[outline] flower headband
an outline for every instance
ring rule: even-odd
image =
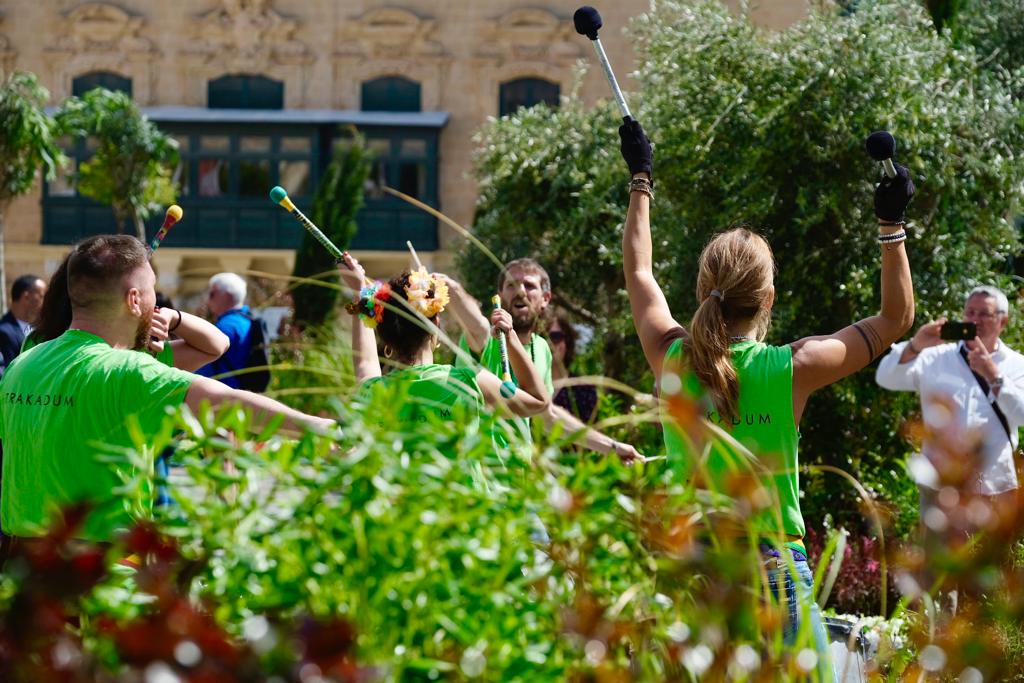
[[[443,280],[427,272],[426,268],[421,266],[418,270],[411,272],[409,276],[409,283],[405,288],[406,297],[411,307],[428,319],[439,315],[449,303],[449,293],[447,285]]]
[[[384,303],[390,300],[391,290],[389,283],[377,280],[366,284],[360,290],[358,300],[346,304],[346,310],[353,315],[360,315],[365,326],[371,329],[375,328],[383,320]]]

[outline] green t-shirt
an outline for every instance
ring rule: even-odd
[[[165,340],[163,348],[161,351],[154,354],[148,350],[144,351],[155,357],[161,363],[169,367],[174,367],[174,352],[169,340]],[[30,334],[24,338],[20,353],[23,353],[39,344],[35,339],[34,335]]]
[[[97,456],[119,457],[117,449],[134,448],[128,426],[134,422],[143,435],[158,432],[169,408],[181,405],[195,375],[163,365],[149,354],[111,348],[102,338],[80,330],[69,330],[57,339],[37,345],[17,358],[0,381],[0,433],[4,451],[0,505],[3,531],[16,536],[37,536],[44,532],[58,508],[83,500],[95,505],[79,536],[93,540],[110,540],[117,531],[133,522],[125,501],[115,492],[123,485],[119,472],[130,473],[131,464],[103,462]]]
[[[738,376],[739,386],[738,416],[732,420],[722,418],[707,399],[703,413],[708,421],[722,428],[758,458],[756,470],[742,455],[721,441],[714,438],[705,465],[711,491],[725,492],[735,487],[735,482],[730,486],[729,479],[734,475],[766,470],[772,474],[760,477],[763,484],[775,492],[781,508],[782,533],[803,538],[805,529],[799,503],[798,452],[799,431],[794,419],[792,404],[793,367],[791,346],[770,346],[753,340],[732,344],[732,362]],[[692,476],[695,462],[689,441],[672,419],[666,416],[664,434],[673,469],[686,481]],[[683,353],[683,344],[680,338],[670,346],[665,359],[666,373],[677,372],[681,380],[681,393],[692,400],[705,401],[704,392],[695,375],[687,368]],[[766,533],[779,533],[779,510],[768,510],[760,516],[759,523]]]
[[[30,333],[23,338],[23,343],[20,350],[19,355],[38,345],[38,344],[33,333]]]
[[[388,420],[396,419],[403,424],[430,422],[436,420],[444,422],[478,420],[484,404],[483,395],[476,381],[476,371],[469,368],[456,368],[449,365],[427,364],[395,370],[384,376],[370,379],[360,387],[360,398],[365,402],[372,402],[379,410],[382,404],[398,405],[397,416],[390,414],[386,416]]]
[[[153,353],[146,351],[162,364],[168,367],[174,367],[174,355],[173,348],[170,343],[170,340],[165,340],[162,350],[154,354]]]
[[[553,396],[552,363],[552,353],[546,340],[534,332],[525,348],[527,353],[540,375],[549,394]],[[494,337],[489,337],[480,355],[479,360],[480,365],[501,379],[503,373],[500,349],[500,341]],[[532,440],[529,418],[521,417],[516,417],[506,421],[511,424],[519,435],[528,442]],[[464,335],[459,342],[460,348],[472,357],[476,357],[475,353],[471,350]],[[456,360],[456,367],[464,367],[469,364],[460,353]],[[519,386],[514,370],[510,367],[513,382]]]

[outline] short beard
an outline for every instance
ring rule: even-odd
[[[140,320],[136,333],[133,347],[133,350],[142,350],[146,348],[150,339],[150,332],[154,311],[151,309],[144,312]]]
[[[517,333],[532,332],[534,329],[539,318],[539,315],[529,312],[522,316],[517,316],[513,313],[513,328]]]

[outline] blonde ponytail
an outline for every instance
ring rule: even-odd
[[[770,248],[764,238],[744,228],[736,228],[715,236],[705,248],[700,257],[696,291],[698,306],[689,326],[690,343],[687,355],[693,372],[710,395],[715,408],[723,419],[733,420],[738,416],[739,380],[731,359],[729,324],[739,320],[753,320],[757,327],[758,340],[762,340],[767,332],[773,295],[774,263]]]
[[[739,387],[737,374],[731,362],[730,341],[726,321],[722,311],[722,302],[717,296],[707,296],[699,306],[690,323],[691,346],[689,356],[693,371],[703,386],[709,391],[714,405],[720,416],[731,421],[738,412]]]

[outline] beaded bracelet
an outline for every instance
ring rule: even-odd
[[[898,232],[889,234],[878,235],[877,242],[880,244],[893,244],[905,241],[907,238],[907,234],[904,229]]]
[[[654,200],[653,185],[651,181],[642,177],[632,178],[628,187],[630,193],[635,192],[640,192],[647,195],[652,202]]]

